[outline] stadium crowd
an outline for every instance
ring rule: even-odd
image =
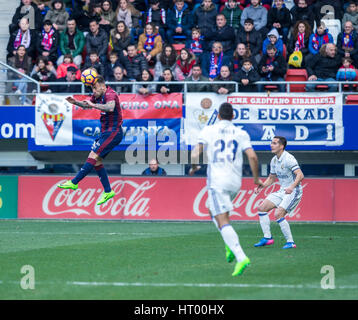
[[[333,0],[294,0],[290,10],[282,0],[113,0],[30,0],[21,0],[9,26],[10,37],[7,47],[7,64],[41,82],[43,91],[54,92],[80,92],[81,87],[72,85],[50,86],[45,83],[51,81],[72,82],[79,81],[83,69],[93,68],[108,81],[142,81],[147,83],[135,85],[134,92],[141,94],[180,92],[184,87],[174,81],[189,81],[188,91],[211,91],[220,94],[227,94],[235,90],[235,86],[220,81],[237,81],[240,92],[265,91],[265,85],[256,85],[256,81],[283,81],[289,69],[307,70],[307,80],[313,83],[306,86],[306,91],[318,90],[313,81],[336,81],[355,80],[357,76],[358,60],[358,6],[355,1]],[[18,94],[27,92],[27,82],[20,76],[12,74],[13,86]],[[326,25],[329,18],[340,22],[341,29],[334,38]],[[117,92],[132,92],[131,86],[118,84],[113,86]],[[325,89],[331,91],[337,90],[337,84],[326,84]],[[276,85],[276,90],[285,91],[285,85]],[[151,83],[152,79],[164,83],[159,85]],[[26,104],[25,94],[20,100]],[[201,83],[208,80],[213,85]]]

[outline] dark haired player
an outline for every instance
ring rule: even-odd
[[[200,133],[198,138],[198,142],[193,151],[191,157],[192,167],[189,172],[191,176],[201,167],[195,164],[199,162],[199,156],[203,151],[205,145],[208,158],[207,177],[208,200],[210,213],[213,221],[219,230],[226,245],[226,258],[228,262],[232,262],[236,258],[237,262],[232,276],[240,275],[250,263],[249,259],[245,254],[240,245],[238,235],[230,224],[229,214],[233,207],[232,201],[236,198],[241,186],[242,174],[243,152],[247,155],[255,184],[260,186],[262,183],[258,175],[258,161],[257,156],[251,145],[250,138],[247,132],[237,127],[232,123],[233,115],[233,106],[229,103],[224,103],[220,105],[218,117],[220,121],[213,125],[205,127]]]
[[[253,246],[258,247],[274,244],[270,229],[270,219],[267,214],[271,209],[278,208],[275,212],[275,218],[279,225],[283,234],[286,239],[286,243],[282,249],[296,248],[288,222],[285,218],[286,214],[292,212],[298,205],[302,197],[302,189],[301,182],[304,176],[295,157],[285,150],[287,143],[286,137],[276,136],[271,140],[271,150],[275,155],[272,159],[270,165],[270,173],[263,185],[256,188],[255,192],[258,193],[264,188],[273,184],[278,177],[280,187],[279,191],[272,193],[262,202],[258,208],[259,221],[265,237]]]
[[[122,126],[122,113],[117,93],[111,88],[106,86],[104,78],[102,76],[98,76],[93,86],[92,85],[93,94],[90,100],[82,101],[77,100],[72,97],[68,97],[66,100],[71,103],[86,109],[94,108],[102,111],[100,119],[101,127],[101,132],[99,138],[94,141],[91,151],[86,162],[76,176],[71,180],[69,180],[57,186],[64,189],[70,189],[77,190],[79,182],[91,172],[94,167],[104,188],[101,198],[97,203],[97,205],[103,204],[111,198],[115,196],[115,192],[111,188],[109,181],[108,176],[104,167],[101,161],[121,142],[123,135]]]

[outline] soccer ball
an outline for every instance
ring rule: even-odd
[[[86,85],[86,86],[90,86],[94,84],[97,77],[97,72],[93,69],[89,68],[89,69],[84,70],[81,75],[81,79],[82,83]]]

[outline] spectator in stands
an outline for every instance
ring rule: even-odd
[[[311,29],[309,24],[305,21],[304,20],[302,21],[297,21],[294,27],[291,35],[288,41],[287,50],[289,54],[291,54],[295,51],[300,51],[302,52],[303,60],[303,66],[305,62],[306,57],[309,52],[309,41],[311,33]]]
[[[97,51],[94,50],[89,53],[89,59],[85,62],[83,66],[82,71],[89,68],[92,68],[96,70],[98,74],[104,77],[104,65],[101,61],[97,52]]]
[[[162,50],[163,42],[162,38],[159,33],[158,33],[154,24],[152,23],[148,23],[145,27],[145,31],[139,36],[138,43],[138,52],[143,53],[143,54],[148,62],[149,63],[153,63],[153,65],[156,58],[156,57]]]
[[[47,57],[55,66],[58,58],[59,39],[59,35],[57,30],[53,28],[52,22],[49,20],[45,20],[44,22],[42,31],[38,34],[37,41],[37,46],[36,46],[38,54]]]
[[[31,58],[27,55],[25,45],[19,45],[14,56],[10,57],[7,62],[8,64],[22,74],[29,75],[32,67]],[[10,71],[8,73],[8,80],[15,80],[11,83],[16,89],[15,93],[20,95],[21,93],[20,101],[23,106],[26,102],[26,96],[28,85],[27,81],[20,75],[14,72]]]
[[[260,76],[257,71],[253,65],[252,61],[248,58],[244,58],[242,63],[242,67],[240,69],[234,77],[234,80],[238,82],[239,84],[239,92],[257,92],[257,86],[255,82],[260,80]]]
[[[227,25],[225,16],[222,14],[218,14],[216,17],[216,22],[215,26],[208,30],[206,34],[205,39],[208,44],[209,49],[214,42],[220,42],[222,45],[224,54],[230,56],[233,54],[235,42],[235,32],[234,28]]]
[[[208,84],[199,82],[208,81],[210,80],[208,78],[203,76],[202,74],[202,70],[200,64],[195,64],[192,69],[192,74],[186,80],[186,81],[191,82],[195,82],[195,84],[188,83],[187,86],[187,91],[190,92],[205,92],[209,91],[210,88]]]
[[[53,90],[54,92],[63,93],[81,93],[81,82],[79,82],[76,78],[77,68],[76,68],[72,66],[68,68],[67,69],[67,73],[65,77],[59,78],[56,80],[59,82],[70,82],[72,83],[66,84],[60,84],[56,86],[53,86]],[[73,84],[72,82],[78,82],[78,84]]]
[[[119,21],[118,23],[117,21],[115,28],[111,30],[109,44],[112,50],[118,53],[119,56],[123,55],[127,55],[127,48],[130,44],[132,40],[129,29],[124,22],[125,21]]]
[[[128,6],[128,1],[126,0],[120,0],[119,3],[119,5],[116,10],[115,15],[116,21],[118,22],[122,21],[126,25],[129,30],[131,29],[133,25],[132,20],[132,15],[131,11]]]
[[[58,32],[62,32],[66,27],[67,21],[69,18],[69,14],[66,10],[63,0],[54,0],[51,4],[51,8],[46,14],[44,20],[49,20],[53,23],[53,28],[57,30]]]
[[[150,7],[146,13],[145,20],[145,25],[151,23],[155,26],[157,30],[155,32],[156,34],[159,29],[159,33],[164,42],[165,38],[165,36],[167,25],[167,20],[166,13],[165,9],[160,7],[160,1],[158,0],[149,0],[149,3]]]
[[[103,74],[106,81],[115,81],[114,74],[114,69],[118,66],[123,67],[120,62],[119,57],[117,52],[113,51],[112,50],[109,54],[109,61],[107,61],[104,65],[104,72]]]
[[[162,76],[164,69],[169,68],[170,68],[173,72],[176,66],[177,56],[177,54],[175,50],[171,44],[166,44],[163,49],[162,52],[157,55],[157,61],[155,65],[154,72],[154,81],[158,81],[159,77]]]
[[[231,68],[234,74],[234,75],[239,72],[243,65],[243,61],[248,58],[252,63],[252,65],[256,68],[257,68],[257,64],[255,59],[253,58],[249,49],[242,43],[238,43],[237,47],[236,48],[231,59]]]
[[[123,68],[122,68],[119,66],[118,66],[114,68],[114,81],[117,82],[129,82],[130,80],[124,75]],[[131,85],[125,84],[114,84],[110,86],[118,93],[130,93],[132,92],[132,88]]]
[[[57,73],[52,63],[49,63],[48,59],[46,57],[40,56],[36,59],[36,63],[34,66],[30,75],[33,79],[39,82],[41,82],[41,91],[51,92],[53,90],[52,86],[50,86],[43,83],[48,82],[55,82],[57,78]],[[66,69],[66,73],[67,75],[67,71]]]
[[[312,59],[313,56],[319,53],[320,48],[325,44],[334,42],[332,35],[329,33],[323,21],[321,21],[319,25],[318,25],[315,33],[312,33],[309,39],[309,53],[306,57],[306,63],[308,59]]]
[[[260,0],[252,0],[250,1],[251,5],[246,7],[245,8],[242,13],[241,18],[241,23],[242,27],[244,27],[245,21],[249,18],[253,20],[255,29],[256,31],[260,32],[263,37],[265,37],[268,31],[266,27],[267,23],[267,9],[262,6],[260,2]]]
[[[130,2],[130,0],[129,1],[127,5],[127,6],[131,13],[132,25],[131,29],[130,30],[132,38],[136,38],[143,32],[143,28],[144,22],[143,23],[144,14],[142,14],[142,12],[146,12],[147,9],[146,8],[143,10],[137,10]]]
[[[192,16],[187,4],[182,0],[175,0],[175,4],[173,8],[168,10],[167,21],[167,25],[166,38],[169,43],[175,42],[173,36],[185,36],[188,40],[191,36],[192,20]]]
[[[128,5],[129,3],[134,8],[139,11],[143,11],[142,12],[147,10],[148,9],[147,6],[147,2],[149,1],[145,0],[129,0],[129,1]]]
[[[170,68],[166,68],[163,72],[162,76],[157,80],[163,82],[163,84],[158,84],[156,88],[156,92],[163,94],[167,94],[175,92],[181,92],[183,88],[181,84],[170,83],[175,81],[174,76]]]
[[[71,16],[76,22],[76,24],[79,30],[83,32],[89,32],[89,26],[91,19],[91,18],[87,4],[85,7],[81,2],[79,5],[75,5],[75,8],[73,8]]]
[[[240,20],[242,12],[238,2],[235,0],[228,0],[225,4],[225,6],[223,10],[222,9],[222,13],[225,17],[227,22],[227,25],[232,27],[235,31],[237,29],[241,26],[240,24]]]
[[[88,11],[90,19],[90,21],[92,20],[96,20],[101,28],[101,29],[105,30],[107,28],[102,28],[103,26],[103,20],[101,16],[102,12],[102,10],[101,3],[99,2],[94,1],[90,1],[88,7]]]
[[[242,43],[246,45],[246,46],[250,51],[252,55],[255,59],[257,63],[260,61],[261,57],[260,51],[262,50],[262,39],[261,34],[257,31],[255,30],[254,25],[254,21],[250,18],[249,18],[245,20],[244,24],[244,28],[239,29],[237,36],[236,43]]]
[[[341,65],[341,57],[337,54],[337,50],[336,45],[332,43],[329,43],[322,46],[320,50],[319,54],[315,55],[311,60],[307,61],[307,66],[308,80],[313,82],[314,81],[336,81],[335,78],[338,70]],[[312,83],[306,85],[306,91],[310,92],[315,91],[317,84]],[[333,84],[327,84],[328,90],[332,92],[333,91],[337,91],[337,85]]]
[[[176,62],[176,66],[174,70],[174,76],[175,80],[182,81],[183,81],[192,74],[192,68],[195,63],[196,63],[195,56],[194,54],[190,52],[187,48],[183,48],[180,52],[180,54]]]
[[[224,54],[222,44],[219,42],[214,42],[212,46],[212,48],[211,52],[207,52],[203,55],[201,63],[203,75],[206,77],[208,77],[210,81],[212,81],[220,74],[220,70],[223,65],[229,65],[230,63],[230,57],[229,57]]]
[[[353,25],[351,21],[347,21],[344,26],[343,31],[338,35],[337,40],[337,46],[338,54],[342,57],[349,57],[353,60],[353,64],[357,67],[358,67],[358,35],[356,31],[354,29]]]
[[[79,80],[80,80],[81,76],[81,71],[73,61],[72,55],[71,54],[68,54],[64,55],[63,61],[62,63],[58,65],[56,72],[57,74],[57,78],[62,78],[66,76],[68,67],[72,66],[73,67],[77,68],[78,70],[76,74],[76,79]]]
[[[207,30],[208,32],[216,22],[216,18],[217,12],[216,7],[213,3],[212,0],[203,0],[201,4],[195,11],[193,14],[193,25],[201,30],[201,34],[205,39],[206,34]]]
[[[275,27],[282,38],[283,42],[286,43],[290,27],[291,27],[291,16],[290,12],[285,5],[283,0],[274,0],[274,6],[270,8],[268,12],[267,25],[268,30],[270,30]]]
[[[114,28],[117,21],[116,15],[112,8],[112,2],[109,0],[102,0],[101,5],[101,20],[100,24],[102,28],[104,28],[109,34],[110,30]]]
[[[282,55],[280,55],[276,47],[271,44],[267,46],[267,54],[263,55],[263,56],[258,66],[258,71],[261,77],[260,81],[284,81],[284,77],[286,73],[287,69],[287,64],[285,60]],[[285,92],[285,84],[280,84],[276,86],[280,92]],[[264,85],[258,85],[258,90],[263,93],[264,90]]]
[[[275,46],[280,54],[283,55],[283,42],[279,35],[278,30],[277,32],[276,28],[273,28],[267,35],[267,36],[263,43],[263,47],[262,50],[263,54],[266,54],[267,52],[267,45],[270,44],[275,45]]]
[[[142,175],[147,176],[166,176],[167,174],[165,170],[163,168],[159,167],[158,161],[155,159],[153,159],[149,161],[149,167],[142,172]]]
[[[144,69],[141,74],[137,79],[137,81],[143,82],[147,82],[144,84],[136,84],[134,90],[135,93],[143,95],[148,95],[152,94],[156,92],[156,85],[152,83],[153,79],[153,78],[149,70]]]
[[[40,31],[42,27],[43,18],[40,11],[39,10],[36,5],[30,0],[21,0],[21,4],[19,6],[16,10],[14,15],[12,19],[12,23],[10,24],[9,29],[10,33],[14,32],[16,30],[19,23],[22,18],[27,18],[29,22],[29,29],[31,30],[35,30]]]
[[[131,81],[135,81],[142,72],[143,69],[148,69],[148,63],[143,54],[141,53],[137,53],[137,46],[132,44],[127,47],[127,52],[128,52],[127,56],[122,57],[123,60],[122,65],[124,65],[126,71],[126,75],[129,79]]]
[[[229,94],[233,92],[235,92],[235,85],[233,84],[219,84],[216,82],[227,81],[233,81],[233,77],[230,71],[230,69],[228,65],[223,65],[220,70],[220,73],[218,77],[216,77],[212,86],[213,91],[219,94],[223,94],[224,95]]]
[[[319,24],[322,19],[337,19],[341,21],[343,17],[343,9],[342,2],[339,0],[318,0],[312,5],[312,10],[315,14],[315,20],[317,25]]]
[[[83,32],[77,28],[75,19],[71,18],[67,20],[67,28],[60,34],[60,38],[59,47],[62,54],[57,61],[58,65],[62,63],[65,55],[70,53],[73,58],[73,62],[76,64],[77,68],[80,68],[82,61],[82,53],[84,49],[85,43],[85,38]]]
[[[89,26],[90,30],[88,34],[86,36],[86,45],[87,55],[86,60],[88,61],[90,52],[96,51],[98,54],[102,63],[104,63],[107,59],[106,57],[107,53],[109,40],[108,39],[107,33],[102,29],[101,29],[97,20],[94,19],[90,21]]]
[[[19,46],[22,45],[25,47],[28,56],[34,59],[36,56],[37,33],[29,28],[29,23],[27,18],[22,18],[19,23],[18,29],[12,32],[9,39],[7,47],[7,51],[8,53],[7,58],[11,57],[15,55]]]
[[[315,17],[314,13],[307,5],[307,0],[298,0],[297,5],[293,6],[290,11],[292,16],[291,25],[292,26],[297,25],[295,24],[299,21],[306,21],[310,26],[311,30],[313,30]]]
[[[206,47],[205,42],[201,37],[201,30],[195,27],[192,30],[191,35],[191,39],[186,40],[186,48],[190,49],[190,50],[196,57],[197,62],[199,62],[204,52]]]
[[[339,81],[355,81],[357,74],[356,68],[354,67],[352,63],[352,59],[348,57],[344,57],[342,60],[342,65],[338,70],[337,74],[336,75],[336,80]],[[350,84],[348,87],[350,91],[352,91],[354,86]]]
[[[349,1],[349,4],[347,8],[345,13],[344,13],[342,21],[342,25],[346,25],[344,24],[348,21],[351,21],[355,30],[358,31],[358,9],[357,2],[355,1]]]

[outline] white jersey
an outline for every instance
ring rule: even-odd
[[[270,165],[270,174],[276,175],[279,181],[281,187],[280,190],[282,190],[290,186],[294,181],[296,177],[294,171],[300,168],[296,159],[294,156],[286,151],[284,151],[279,159],[275,155],[272,159]],[[300,183],[296,188],[302,189]]]
[[[236,192],[241,188],[243,156],[242,152],[249,148],[252,148],[250,138],[247,132],[233,125],[231,121],[226,120],[222,120],[213,125],[204,127],[200,133],[198,139],[198,143],[205,145],[208,159],[207,178],[207,185],[209,189],[211,188]]]

